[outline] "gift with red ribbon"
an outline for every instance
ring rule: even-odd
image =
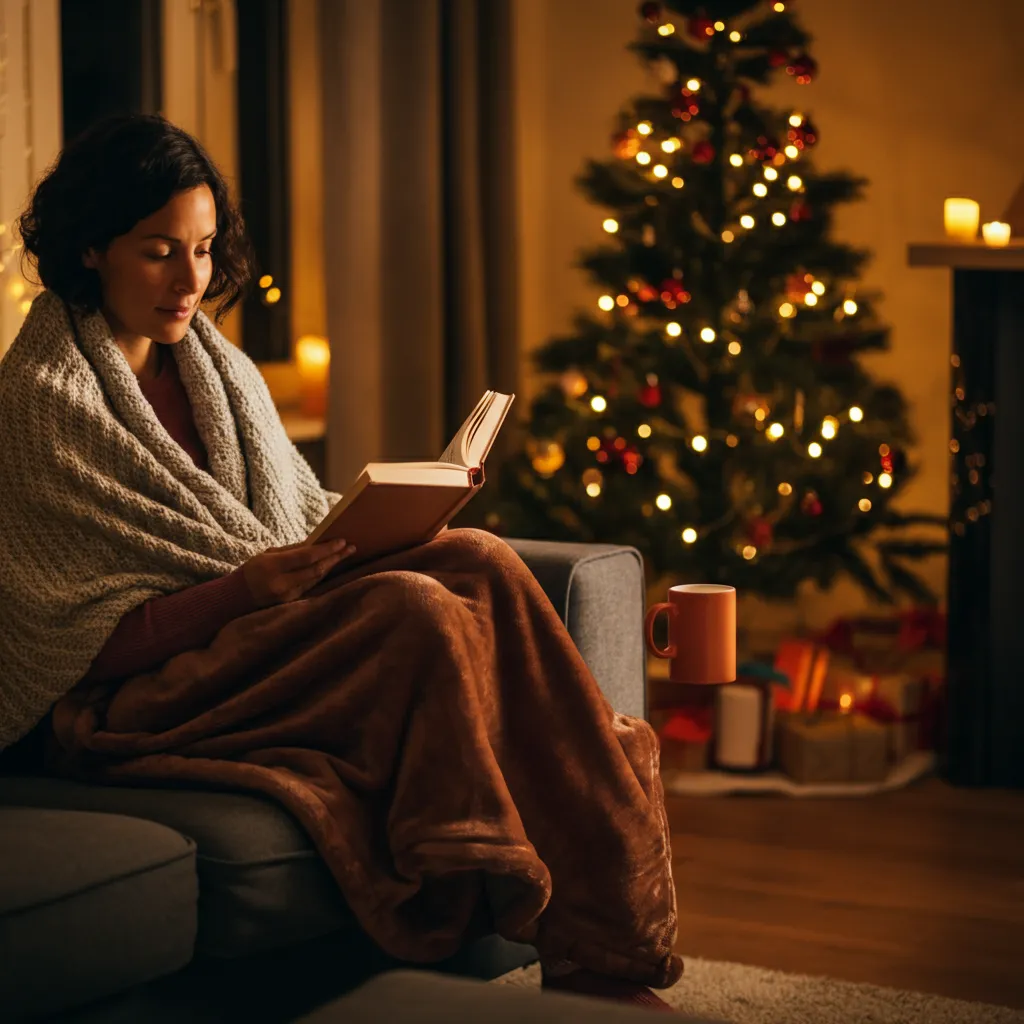
[[[944,663],[946,615],[931,608],[922,608],[887,617],[869,616],[839,619],[815,639],[833,653],[818,706],[820,710],[856,711],[889,728],[890,756],[896,762],[915,750],[934,748],[937,744],[945,678]]]

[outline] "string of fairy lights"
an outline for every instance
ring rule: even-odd
[[[817,130],[805,113],[795,110],[788,115],[788,130],[784,144],[762,137],[746,152],[731,152],[726,163],[736,171],[761,163],[761,173],[749,190],[755,203],[766,202],[763,214],[749,207],[720,233],[725,246],[764,223],[779,230],[812,214],[804,198],[805,185],[797,164],[803,151],[817,142]],[[610,320],[655,315],[666,345],[723,345],[729,356],[738,357],[743,343],[731,332],[708,323],[685,326],[676,318],[661,318],[691,301],[678,273],[658,286],[633,277],[622,294],[602,293],[597,300],[598,311]],[[645,205],[657,206],[659,190],[686,188],[681,159],[704,165],[717,157],[707,139],[690,144],[678,134],[660,132],[652,121],[645,118],[612,139],[614,156],[633,167],[652,190]],[[771,443],[787,442],[809,460],[819,460],[844,425],[864,422],[864,410],[856,404],[823,417],[812,440],[802,439],[805,399],[798,390],[790,424],[771,416],[771,403],[766,396],[740,396],[741,412],[749,415]],[[781,331],[789,328],[803,309],[833,303],[835,321],[858,316],[860,309],[853,291],[829,294],[829,284],[809,273],[788,278],[784,296],[774,309]],[[628,475],[635,475],[645,456],[611,425],[586,437],[586,447],[598,464],[583,471],[581,480],[587,499],[600,500],[605,482],[600,466],[617,457]],[[672,435],[701,457],[718,441],[734,449],[742,443],[738,434],[725,428],[683,433],[664,422],[643,421],[635,429],[637,439],[648,442],[657,431]],[[595,417],[605,417],[616,395],[593,390],[587,376],[576,368],[562,373],[561,386],[567,398],[586,406]],[[878,447],[879,466],[861,473],[864,490],[855,510],[866,515],[873,507],[871,487],[888,490],[894,485],[894,454],[884,442]],[[533,468],[541,477],[551,477],[565,465],[565,453],[558,441],[535,441],[529,449]],[[699,113],[703,86],[700,78],[690,77],[682,84],[671,113],[685,124]],[[804,55],[790,61],[786,68],[803,85],[811,81],[817,65]],[[719,21],[702,21],[697,28],[708,36],[727,32],[729,41],[741,44],[744,33]],[[649,374],[637,397],[642,405],[654,407],[661,401],[658,376]],[[679,538],[684,545],[693,545],[720,524],[683,524]],[[641,506],[644,516],[672,510],[673,497],[664,490]],[[742,291],[736,298],[731,316],[736,323],[753,310],[748,294]],[[822,505],[814,491],[805,492],[800,508],[809,515],[821,515]],[[623,226],[615,216],[605,216],[601,226],[608,235],[623,237]],[[653,224],[640,224],[640,242],[647,247],[658,244]],[[738,548],[746,560],[757,558],[759,547],[756,536]],[[660,19],[661,4],[642,4],[640,13],[649,21]],[[796,487],[787,479],[775,486],[782,499],[794,499]],[[657,33],[664,38],[677,32],[674,23],[658,24]],[[675,64],[667,69],[653,68],[666,82],[675,74]],[[786,4],[776,1],[771,8],[781,13]],[[644,401],[645,390],[657,400]]]
[[[955,536],[964,537],[969,527],[992,513],[993,498],[989,464],[983,449],[988,447],[982,426],[991,424],[996,412],[996,403],[992,401],[967,401],[966,396],[966,383],[960,355],[954,353],[951,357],[954,381],[951,403],[957,430],[963,442],[956,437],[950,438],[949,449],[951,466],[950,479],[950,526]]]

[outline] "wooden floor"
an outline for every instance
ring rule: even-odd
[[[903,791],[863,799],[803,800],[767,796],[714,798],[668,795],[680,920],[677,948],[681,954],[877,984],[1024,1008],[1024,792],[953,789],[933,778]]]

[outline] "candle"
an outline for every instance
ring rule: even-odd
[[[1010,224],[1003,222],[994,221],[982,224],[982,234],[986,244],[993,247],[1002,247],[1008,245],[1010,240],[1011,230]]]
[[[307,335],[298,339],[295,349],[297,367],[300,381],[301,409],[304,414],[311,416],[325,416],[330,353],[327,339],[312,335]]]
[[[947,236],[965,242],[972,242],[976,240],[980,216],[979,204],[973,200],[965,198],[946,198],[944,205],[944,222]]]

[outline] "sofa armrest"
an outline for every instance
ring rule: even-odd
[[[566,625],[573,640],[604,693],[617,712],[646,718],[646,663],[643,640],[645,588],[641,555],[635,548],[608,544],[585,544],[508,538],[508,542],[531,570]]]

